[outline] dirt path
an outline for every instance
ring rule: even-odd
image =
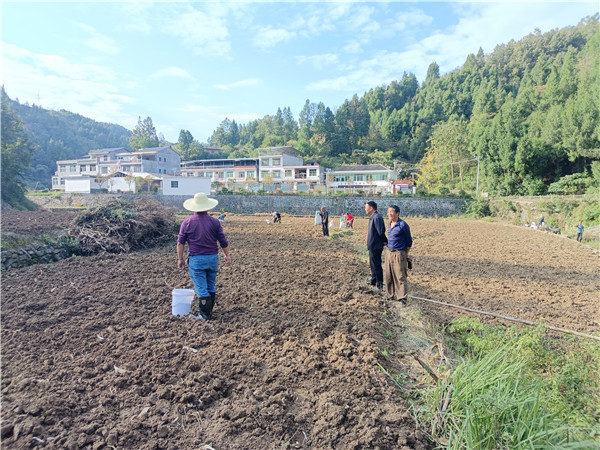
[[[146,253],[73,258],[53,264],[8,271],[2,274],[2,443],[8,448],[197,448],[210,442],[215,449],[326,448],[431,448],[425,435],[417,430],[411,412],[391,381],[377,367],[385,341],[382,314],[389,307],[383,297],[360,285],[368,276],[368,265],[358,260],[367,222],[357,218],[354,235],[325,239],[309,219],[284,217],[282,225],[267,225],[262,217],[233,217],[224,227],[232,245],[232,266],[222,266],[217,282],[218,296],[214,321],[204,323],[171,315],[171,289],[192,286],[186,272],[177,271],[174,247]],[[598,331],[598,257],[571,240],[526,229],[474,222],[417,219],[409,221],[414,237],[415,268],[410,275],[413,294],[588,332]],[[408,379],[417,381],[422,375],[400,350],[396,369],[404,365]],[[419,305],[439,320],[450,320],[458,311]]]

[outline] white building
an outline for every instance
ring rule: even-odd
[[[397,177],[397,173],[393,170],[380,164],[374,164],[372,165],[351,165],[338,167],[327,173],[327,184],[329,188],[349,191],[354,192],[361,190],[367,193],[379,194],[382,193],[392,193],[393,189],[393,182]]]
[[[77,180],[90,179],[90,189],[92,190],[104,188],[104,181],[114,177],[140,177],[145,178],[149,174],[165,174],[176,175],[180,174],[181,158],[171,147],[145,148],[135,152],[129,152],[124,148],[112,148],[93,150],[83,157],[71,160],[65,160],[57,161],[57,170],[52,178],[52,189],[65,191],[65,180],[70,179]],[[76,183],[70,183],[73,189],[81,189]],[[113,186],[118,181],[112,181]],[[128,181],[127,186],[131,187]]]
[[[162,176],[162,191],[164,195],[179,195],[192,196],[199,192],[203,192],[210,196],[211,190],[211,179],[207,177],[185,176]]]
[[[307,190],[315,184],[320,183],[322,168],[315,162],[305,164],[298,151],[289,145],[284,147],[271,147],[258,149],[259,170],[259,181],[264,184],[267,182],[283,189],[298,190]]]

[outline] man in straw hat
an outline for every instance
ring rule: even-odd
[[[189,273],[194,285],[196,294],[199,298],[199,308],[195,317],[202,320],[207,320],[211,318],[213,308],[215,303],[216,293],[215,283],[218,270],[218,242],[223,250],[226,264],[230,264],[229,251],[229,245],[219,220],[208,215],[207,211],[217,206],[219,200],[208,198],[204,192],[196,193],[193,198],[185,200],[183,204],[183,208],[196,213],[182,221],[177,242],[178,267],[185,270],[184,250],[185,244],[188,243],[189,260],[188,258]]]

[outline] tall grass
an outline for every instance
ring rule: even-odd
[[[464,328],[457,349],[463,348],[463,357],[455,368],[424,395],[424,404],[416,409],[419,421],[431,430],[432,436],[444,449],[501,449],[600,448],[600,430],[598,426],[600,407],[597,382],[589,372],[598,369],[600,349],[580,352],[581,357],[591,358],[591,367],[580,367],[580,378],[585,381],[575,388],[580,392],[567,392],[566,387],[558,384],[565,378],[565,370],[539,363],[550,355],[560,358],[556,350],[550,349],[539,330],[521,334],[510,331],[503,333],[497,329],[477,334],[466,332]]]

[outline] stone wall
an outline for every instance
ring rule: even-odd
[[[364,204],[371,200],[377,202],[379,211],[384,213],[389,205],[398,205],[401,217],[413,217],[417,216],[426,217],[446,217],[462,213],[463,199],[446,198],[390,197],[342,197],[287,195],[214,195],[220,202],[215,210],[225,210],[232,213],[243,214],[268,213],[275,210],[283,214],[294,215],[313,215],[323,205],[331,215],[338,216],[347,211],[356,216],[364,215]],[[45,208],[94,207],[108,202],[116,198],[134,198],[134,194],[64,194],[59,197],[28,197],[33,201]],[[150,196],[166,206],[174,207],[183,212],[182,203],[188,197],[178,196],[167,196],[158,194]]]
[[[11,249],[2,249],[1,256],[1,266],[2,270],[24,267],[34,264],[43,263],[52,263],[71,256],[66,248],[51,246],[43,243],[39,243],[28,246]]]

